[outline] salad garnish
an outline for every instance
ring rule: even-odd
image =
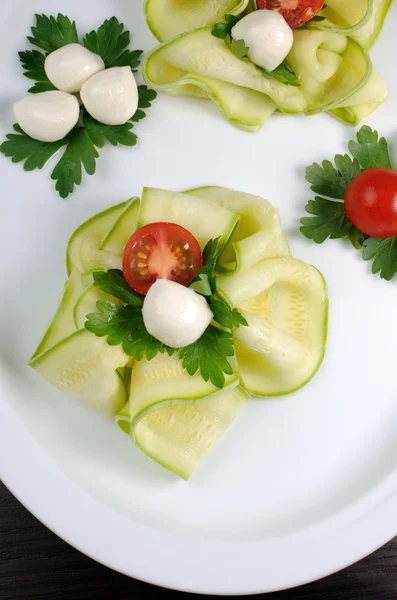
[[[145,0],[145,15],[149,28],[161,44],[145,57],[142,70],[145,81],[149,86],[166,93],[204,96],[213,102],[231,124],[249,132],[256,132],[273,113],[313,115],[323,111],[349,125],[356,125],[383,104],[387,99],[387,83],[376,71],[368,52],[380,33],[391,2],[387,0],[359,0],[354,3],[325,3],[321,0],[261,0],[257,3],[246,0],[233,0],[227,7],[219,0],[203,3],[198,8],[195,0],[185,0],[183,4],[168,4],[165,12],[163,0]]]
[[[227,14],[224,16],[225,22],[219,22],[214,25],[211,32],[213,36],[223,39],[228,46],[238,58],[242,59],[249,60],[249,48],[243,39],[233,39],[232,34],[232,29],[241,19],[235,15]],[[300,86],[299,80],[294,72],[288,64],[286,60],[283,60],[280,65],[271,71],[265,69],[257,65],[257,67],[265,78],[277,80],[288,85],[296,86]]]
[[[1,144],[0,151],[16,163],[23,162],[24,170],[29,171],[43,168],[49,159],[61,148],[66,148],[51,173],[51,177],[56,183],[55,187],[61,197],[65,198],[81,183],[83,168],[88,175],[94,174],[96,169],[96,161],[99,156],[98,151],[108,142],[112,145],[136,146],[138,138],[132,130],[135,124],[146,116],[144,109],[150,107],[157,94],[145,85],[137,87],[138,99],[138,109],[124,123],[113,125],[97,121],[82,105],[77,123],[63,138],[50,141],[35,139],[29,135],[17,123],[13,127],[15,132],[7,135],[7,140]],[[32,36],[28,36],[29,43],[41,49],[26,50],[19,53],[20,60],[26,77],[36,83],[27,91],[36,95],[37,101],[43,93],[43,99],[50,100],[46,93],[68,95],[64,92],[57,92],[55,87],[48,78],[45,68],[45,58],[61,48],[67,48],[69,44],[79,44],[100,58],[105,69],[119,69],[128,68],[132,79],[140,62],[141,50],[129,50],[130,33],[116,17],[106,20],[98,29],[87,34],[80,43],[75,21],[59,13],[57,17],[36,14],[36,25],[32,27]],[[25,112],[30,115],[32,111],[29,101]],[[45,113],[45,109],[41,107],[40,111]],[[40,125],[34,129],[40,129]]]
[[[311,184],[310,189],[320,195],[306,204],[306,211],[313,216],[301,218],[301,234],[319,244],[328,239],[347,238],[355,249],[361,250],[363,259],[367,261],[373,260],[372,273],[379,274],[382,279],[391,280],[397,272],[397,211],[396,207],[397,191],[397,171],[393,169],[386,139],[368,126],[364,126],[357,132],[356,139],[349,142],[348,146],[351,156],[337,154],[334,159],[334,164],[325,159],[321,164],[315,163],[306,169],[306,179]]]
[[[139,361],[144,357],[149,360],[153,359],[157,354],[165,351],[171,356],[175,351],[183,361],[183,366],[191,376],[199,371],[205,382],[209,380],[220,389],[225,385],[225,374],[233,374],[233,369],[228,359],[234,356],[233,337],[231,331],[240,325],[247,326],[247,320],[236,310],[231,310],[224,301],[216,297],[216,277],[214,273],[217,258],[221,249],[217,240],[209,240],[203,251],[203,266],[199,269],[188,287],[205,297],[212,312],[214,322],[219,324],[223,329],[210,325],[196,342],[177,350],[162,343],[147,331],[142,314],[144,296],[137,294],[127,283],[122,271],[112,269],[106,272],[93,272],[94,284],[103,291],[112,295],[127,305],[119,306],[109,301],[98,300],[97,305],[99,312],[88,314],[85,328],[99,337],[107,336],[107,343],[111,345],[121,344],[125,353]]]
[[[149,457],[185,479],[190,476],[216,442],[242,411],[251,395],[271,396],[288,394],[302,387],[314,376],[323,359],[327,333],[328,300],[326,282],[318,269],[290,256],[277,209],[258,196],[215,186],[205,186],[180,193],[154,188],[144,188],[141,199],[135,197],[98,214],[81,225],[70,237],[67,252],[68,279],[56,313],[29,364],[50,383],[104,416],[113,419]],[[196,255],[196,241],[199,247],[200,261]],[[144,286],[140,295],[137,284]]]

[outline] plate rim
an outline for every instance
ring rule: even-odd
[[[358,510],[347,526],[311,540],[313,546],[309,555],[305,554],[307,542],[303,541],[299,556],[290,555],[293,560],[290,565],[283,561],[278,571],[269,574],[260,566],[266,555],[264,542],[221,542],[189,540],[161,532],[139,524],[119,514],[83,490],[62,471],[28,430],[13,408],[2,383],[0,369],[0,418],[2,433],[0,437],[0,454],[4,457],[0,469],[1,480],[16,498],[45,526],[79,551],[105,566],[123,574],[154,585],[185,592],[218,595],[241,595],[267,593],[289,589],[312,582],[332,574],[360,560],[377,549],[397,535],[397,467],[373,490],[379,497],[370,510]],[[158,550],[159,546],[168,550],[170,562],[175,556],[179,562],[170,569],[169,562],[165,569]],[[16,9],[11,0],[5,0],[0,20],[0,26],[7,20],[10,9]],[[226,563],[229,556],[231,563],[219,564],[219,570],[215,575],[213,562],[220,552],[224,552]],[[240,561],[249,546],[253,561],[245,570]],[[186,551],[187,546],[197,554],[192,560]],[[130,542],[133,535],[139,540],[136,547]],[[225,566],[229,576],[219,575]],[[355,503],[355,507],[366,502],[365,498]],[[142,546],[145,552],[136,552]]]
[[[393,470],[378,487],[378,500],[369,512],[365,509],[345,527],[338,527],[326,536],[320,530],[320,536],[310,536],[296,554],[296,544],[290,548],[289,556],[270,572],[259,568],[267,553],[266,542],[220,542],[196,540],[170,535],[136,523],[92,497],[64,474],[31,434],[7,400],[0,381],[0,418],[3,425],[3,434],[0,438],[0,455],[8,457],[1,466],[1,479],[13,495],[46,527],[80,552],[111,569],[144,582],[173,590],[208,595],[243,595],[267,593],[294,588],[323,578],[351,565],[372,553],[397,535],[397,469]],[[291,537],[276,543],[282,553],[288,552]],[[214,557],[224,554],[225,559],[214,568]],[[241,565],[249,553],[255,564]],[[160,548],[166,547],[168,560],[164,561]],[[18,438],[18,452],[11,451]],[[144,548],[144,552],[134,552],[134,548]],[[130,543],[132,539],[138,540],[136,546]],[[63,507],[60,520],[59,507]],[[165,568],[158,566],[165,562]],[[346,543],[349,539],[348,553]]]

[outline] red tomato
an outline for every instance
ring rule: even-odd
[[[162,278],[171,280],[186,286],[190,283],[196,273],[202,267],[202,255],[200,247],[194,236],[186,229],[176,224],[163,222],[157,222],[139,228],[131,237],[125,247],[123,255],[123,271],[126,281],[137,293],[145,295],[156,280]]]
[[[257,0],[257,9],[264,9],[275,10],[281,13],[281,14],[292,29],[296,29],[311,19],[320,12],[324,5],[324,0]]]
[[[357,229],[370,236],[384,238],[397,235],[397,171],[387,168],[372,168],[364,171],[355,177],[348,187],[345,197],[345,210],[349,219]]]

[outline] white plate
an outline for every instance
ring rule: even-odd
[[[84,176],[84,184],[66,201],[55,194],[49,168],[31,173],[1,157],[1,232],[0,453],[3,480],[18,498],[52,530],[86,554],[123,573],[164,586],[201,593],[238,594],[268,591],[295,586],[329,574],[363,557],[397,533],[397,387],[396,380],[397,330],[396,283],[387,283],[370,274],[370,268],[351,247],[338,240],[318,246],[298,234],[298,223],[310,194],[303,169],[312,162],[344,152],[355,131],[325,115],[311,117],[273,117],[258,134],[245,134],[226,123],[209,102],[159,96],[146,120],[136,126],[140,145],[135,149],[107,147],[100,156],[95,177]],[[52,316],[65,277],[64,256],[68,236],[86,217],[140,192],[144,184],[177,190],[207,184],[217,184],[259,194],[279,207],[293,255],[318,266],[328,280],[330,295],[329,346],[323,366],[313,381],[301,391],[285,398],[253,401],[188,483],[180,480],[145,457],[114,424],[96,416],[49,385],[25,365]],[[18,63],[17,51],[27,48],[26,39],[34,12],[55,13],[52,0],[3,0],[0,21],[0,69],[2,80],[0,123],[3,135],[12,128],[12,102],[24,95],[29,85]],[[116,15],[132,30],[134,47],[148,49],[155,43],[144,22],[141,0],[63,1],[56,1],[56,10],[76,19],[81,34],[99,26],[105,18]],[[397,155],[397,82],[390,65],[395,52],[396,5],[372,54],[376,66],[389,82],[390,100],[367,122],[389,138]]]

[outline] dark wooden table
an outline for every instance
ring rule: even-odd
[[[81,554],[51,532],[31,515],[11,494],[0,482],[0,600],[130,600],[135,598],[139,600],[154,591],[157,597],[182,598],[207,598],[157,588],[116,573]],[[361,562],[337,574],[317,582],[296,589],[262,596],[269,600],[397,600],[397,537],[392,542]]]

